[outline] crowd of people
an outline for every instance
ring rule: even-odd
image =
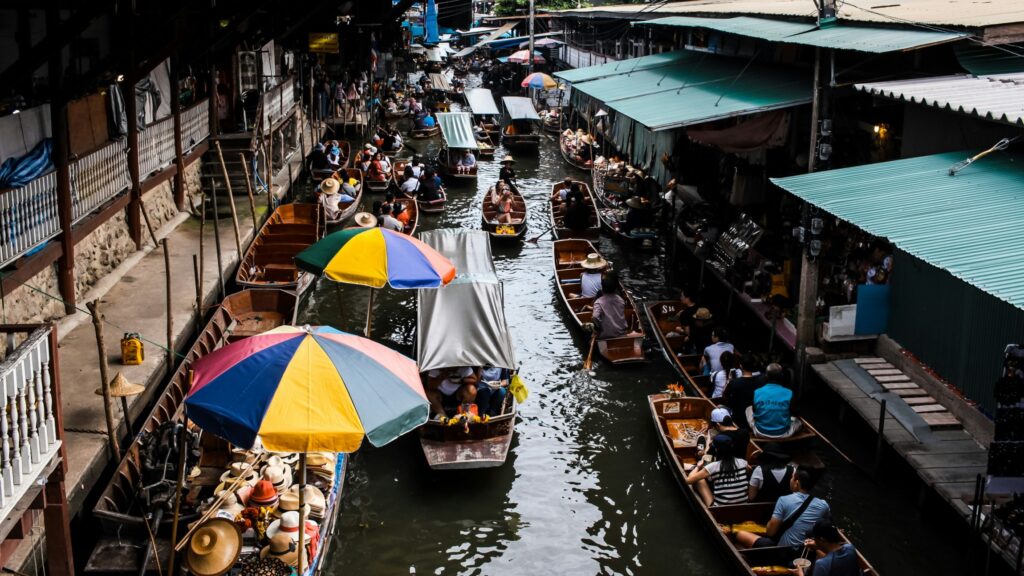
[[[492,366],[464,367],[430,370],[427,374],[427,397],[431,405],[432,419],[439,422],[459,421],[464,417],[471,418],[475,421],[485,421],[502,413],[505,398],[508,389],[509,375],[507,370]]]

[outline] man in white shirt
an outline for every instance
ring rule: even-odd
[[[720,358],[725,351],[735,353],[734,345],[728,342],[728,335],[726,329],[722,327],[716,327],[711,333],[712,344],[705,348],[701,359],[700,366],[704,374],[711,374],[722,370]]]
[[[427,395],[434,417],[439,419],[447,416],[449,412],[454,414],[460,404],[474,401],[476,394],[476,386],[478,379],[472,367],[456,367],[444,369],[436,369],[428,372],[428,385]]]
[[[400,191],[408,196],[414,196],[416,192],[420,186],[420,182],[418,178],[413,176],[404,181],[400,186]]]
[[[392,215],[393,205],[386,204],[383,205],[381,210],[382,222],[381,226],[386,229],[390,229],[397,232],[402,232],[404,229],[404,225]]]

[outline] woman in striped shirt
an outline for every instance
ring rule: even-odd
[[[713,438],[710,454],[717,459],[708,463],[701,452],[697,452],[701,459],[698,464],[687,476],[687,484],[696,484],[698,492],[706,506],[712,506],[747,503],[748,499],[747,460],[733,456],[738,448],[733,446],[732,438],[723,434],[719,434]]]

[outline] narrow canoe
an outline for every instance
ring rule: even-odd
[[[512,224],[503,224],[498,221],[498,208],[491,201],[493,186],[485,192],[482,201],[482,209],[481,228],[489,234],[492,240],[522,240],[527,229],[528,207],[524,198],[515,185],[510,185],[513,198],[511,212]]]
[[[325,222],[327,226],[336,226],[342,223],[351,217],[360,209],[364,188],[362,171],[354,168],[347,168],[342,171],[331,174],[341,177],[343,173],[346,179],[352,179],[356,180],[355,186],[357,193],[354,201],[346,203],[338,203],[341,210],[336,218],[331,219],[325,216]],[[319,202],[321,197],[318,190],[317,197]]]
[[[560,213],[564,204],[559,193],[567,187],[564,182],[559,182],[553,185],[550,200],[551,205],[550,216],[552,228],[556,239],[580,239],[597,240],[600,235],[600,221],[597,213],[597,209],[589,185],[581,181],[575,181],[581,188],[588,208],[590,225],[585,230],[574,230],[564,226],[564,216]]]
[[[317,204],[294,203],[279,206],[267,220],[246,251],[236,274],[236,281],[239,286],[247,288],[294,288],[298,284],[301,273],[294,263],[294,257],[322,237],[326,225],[321,206]]]
[[[560,149],[563,159],[569,164],[578,169],[589,172],[592,168],[592,161],[583,162],[569,150],[570,141],[576,137],[572,136],[566,136],[565,133],[561,134],[559,139]]]

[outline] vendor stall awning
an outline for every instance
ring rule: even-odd
[[[480,42],[491,50],[499,50],[511,48],[516,48],[522,42],[529,39],[529,36],[516,36],[518,37],[502,38]],[[549,32],[547,33],[537,34],[533,35],[535,39],[555,36],[561,36],[563,32]]]
[[[434,90],[439,90],[447,92],[453,90],[446,76],[438,73],[429,73],[429,78],[431,85]]]
[[[478,115],[499,115],[500,112],[489,89],[481,88],[477,88],[464,91],[465,95],[473,114]]]
[[[957,75],[919,79],[857,84],[856,89],[870,94],[943,109],[1018,126],[1024,126],[1024,73],[1015,73],[985,76]]]
[[[950,177],[949,169],[978,151],[961,151],[773,179],[775,184],[806,201],[877,236],[886,238],[900,249],[1018,308],[1024,309],[1024,241],[1019,224],[1024,218],[1024,157],[1003,152],[991,153]]]
[[[496,39],[514,28],[519,22],[515,21],[503,25],[489,34],[473,45],[465,48],[456,53],[454,56],[460,58],[464,57],[470,54],[486,42],[490,40]]]
[[[742,16],[727,18],[709,18],[682,16],[673,16],[638,22],[634,25],[659,25],[709,29],[727,33],[779,42],[835,49],[850,50],[873,53],[884,53],[911,50],[959,40],[968,37],[965,33],[873,26],[840,22],[820,28],[815,24]]]
[[[439,112],[436,115],[445,143],[449,148],[460,149],[477,149],[477,142],[473,132],[473,126],[471,113],[463,112],[443,113]]]
[[[540,120],[533,103],[529,98],[521,97],[506,97],[502,97],[504,106],[510,118],[514,120]]]
[[[572,83],[588,81],[610,76],[614,76],[633,71],[643,70],[665,66],[677,62],[692,53],[685,51],[676,51],[650,55],[586,67],[555,72],[553,76]]]

